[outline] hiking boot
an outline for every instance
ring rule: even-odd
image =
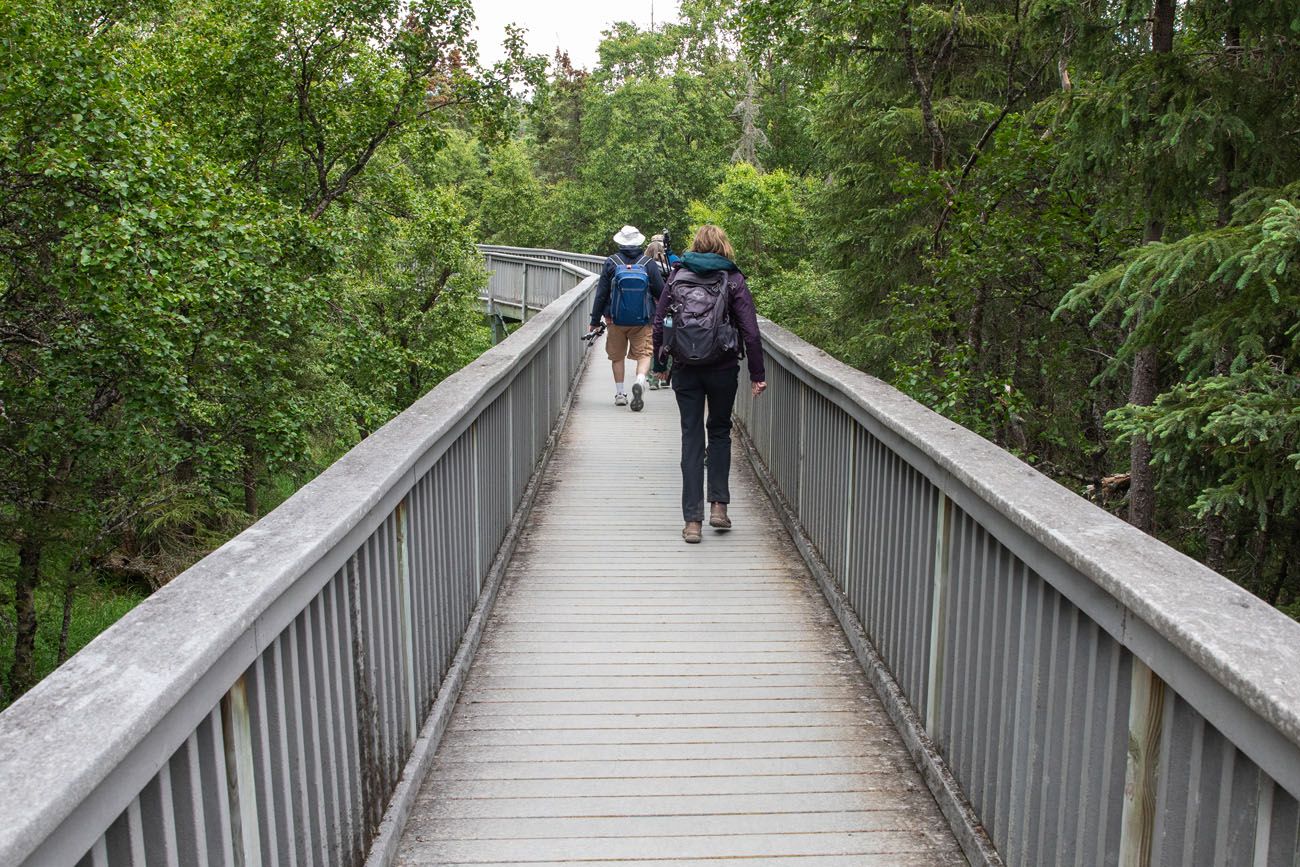
[[[628,402],[627,394],[621,393],[616,393],[614,401],[616,406],[626,406]]]
[[[711,507],[709,520],[710,526],[722,530],[731,530],[732,524],[727,514],[727,506],[723,503],[712,503]]]
[[[698,521],[692,521],[685,524],[682,535],[685,542],[693,544],[700,543],[702,539],[702,522]]]
[[[634,412],[640,412],[644,406],[643,393],[643,386],[639,383],[635,383],[632,387],[632,400],[629,408]]]

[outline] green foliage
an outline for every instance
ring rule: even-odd
[[[713,223],[723,228],[731,239],[738,259],[747,275],[758,278],[795,268],[807,250],[809,220],[803,203],[809,195],[806,184],[782,170],[764,174],[748,163],[736,163],[729,168],[723,180],[705,202],[692,202],[688,210],[692,233],[703,223]]]
[[[518,142],[509,142],[495,149],[490,160],[479,211],[479,235],[483,242],[526,247],[547,247],[545,191],[542,184],[536,176],[528,154]]]
[[[485,277],[473,246],[481,188],[490,168],[519,182],[528,179],[510,145],[487,166],[474,133],[491,140],[516,112],[513,88],[539,68],[512,36],[508,60],[487,71],[475,61],[468,0],[253,0],[185,0],[123,4],[108,15],[100,4],[39,1],[0,7],[0,531],[13,553],[2,631],[8,654],[0,700],[19,694],[45,669],[51,593],[69,583],[76,629],[91,626],[82,598],[103,574],[127,575],[147,586],[159,586],[284,495],[489,344],[475,299]]]
[[[1162,537],[1222,569],[1277,605],[1300,598],[1295,569],[1297,475],[1294,438],[1296,189],[1300,152],[1289,146],[1300,113],[1294,11],[1281,4],[1232,4],[1209,0],[1177,4],[1171,41],[1153,51],[1151,3],[1095,4],[1066,0],[1009,11],[1002,3],[741,1],[738,18],[743,54],[759,75],[769,141],[809,143],[767,164],[817,175],[807,267],[822,274],[781,273],[767,289],[791,327],[1069,482],[1099,490],[1101,476],[1123,477],[1134,436],[1152,443],[1159,496],[1157,526]],[[1125,406],[1134,358],[1155,346],[1159,372],[1152,406]]]
[[[590,73],[574,70],[562,54],[541,90],[531,118],[532,151],[540,176],[548,183],[546,212],[548,245],[590,252],[611,251],[611,236],[625,223],[636,225],[649,235],[668,227],[678,240],[686,236],[689,202],[705,199],[721,179],[739,132],[733,113],[740,70],[716,39],[694,25],[672,26],[651,33],[626,23],[610,29],[600,47],[601,64]],[[704,16],[721,14],[706,2],[699,5]]]

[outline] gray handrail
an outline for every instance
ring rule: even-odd
[[[479,250],[485,254],[494,253],[521,255],[531,258],[561,262],[584,269],[592,273],[597,273],[607,257],[593,254],[583,254],[551,249],[527,248],[514,247],[499,245],[479,245]]]
[[[476,606],[490,568],[579,369],[592,279],[585,278],[504,342],[440,384],[265,517],[154,594],[0,715],[0,865],[70,864],[223,863],[361,864]],[[537,259],[534,266],[568,273],[572,267]]]
[[[482,246],[481,250],[489,277],[480,298],[486,303],[489,314],[502,313],[519,320],[527,320],[532,313],[543,308],[593,273],[590,269],[553,255],[553,251],[539,251],[537,256],[528,255],[528,251],[505,250],[501,248]]]
[[[1295,864],[1300,790],[1300,625],[1226,579],[1070,492],[994,445],[767,321],[762,322],[770,392],[757,401],[743,393],[736,409],[763,470],[820,569],[845,627],[866,637],[862,652],[885,668],[882,685],[896,696],[895,719],[931,768],[927,778],[952,817],[971,808],[1007,864]],[[989,854],[968,834],[968,856],[980,861]]]

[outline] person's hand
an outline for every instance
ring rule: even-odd
[[[589,324],[588,330],[588,334],[597,330],[597,325],[591,324]]]
[[[751,384],[753,397],[757,397],[766,390],[768,384],[764,381],[754,382]]]

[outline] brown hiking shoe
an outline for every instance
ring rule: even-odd
[[[727,514],[727,505],[723,503],[712,503],[711,506],[709,522],[711,527],[724,530],[731,529],[732,524]]]
[[[684,541],[688,543],[700,543],[702,539],[702,522],[695,521],[686,523],[682,533]]]

